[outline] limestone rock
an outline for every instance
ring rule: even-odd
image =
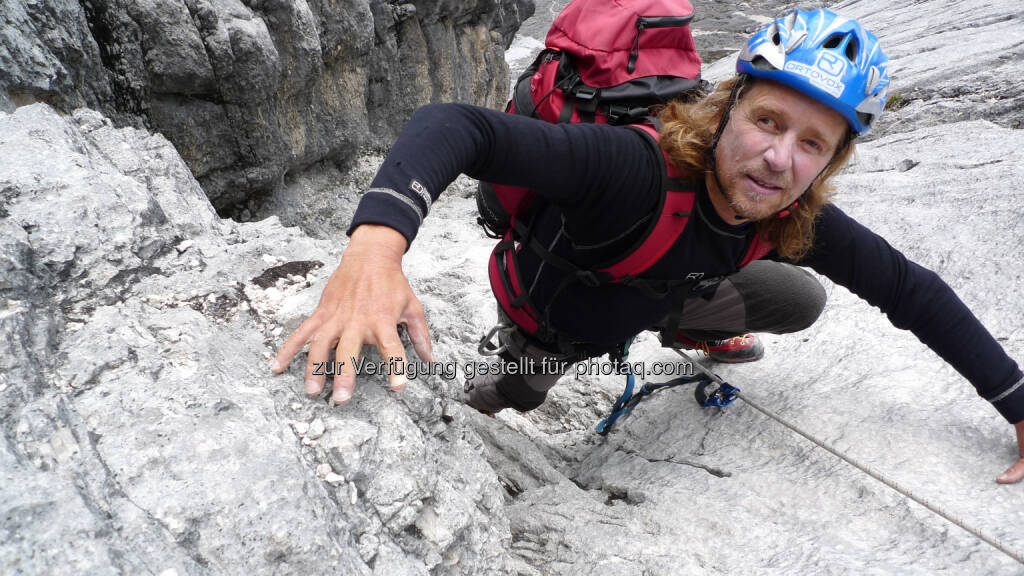
[[[328,161],[305,174],[289,175],[275,209],[318,191],[317,202],[282,213],[293,221],[320,216],[319,241],[270,217],[249,224],[220,220],[170,141],[143,129],[115,127],[110,114],[81,110],[66,116],[37,103],[0,116],[0,456],[0,565],[13,573],[137,573],[550,574],[863,573],[1014,573],[1020,565],[851,468],[740,402],[723,411],[700,409],[687,388],[662,391],[639,404],[606,438],[591,431],[623,388],[621,377],[564,377],[543,407],[526,415],[505,411],[490,419],[458,405],[459,377],[416,378],[399,394],[388,390],[384,377],[360,377],[353,401],[335,409],[302,393],[303,355],[281,376],[270,376],[264,365],[287,333],[312,311],[346,241],[338,233],[354,200],[335,195],[357,191],[374,170],[372,158],[347,174]],[[897,71],[895,89],[916,85],[924,96],[897,111],[838,180],[840,207],[947,280],[1014,358],[1024,359],[1017,295],[1024,291],[1020,261],[1024,139],[998,100],[948,92],[957,78],[940,74],[934,57],[917,57],[929,40],[947,55],[946,33],[1006,47],[1022,44],[1003,0],[965,12],[943,0],[893,5],[861,0],[837,7],[863,16],[884,38],[912,27],[918,32],[887,45]],[[827,284],[830,302],[821,321],[802,334],[766,338],[768,353],[758,364],[714,368],[747,395],[1016,550],[1024,550],[1022,491],[991,482],[1017,455],[1011,427],[923,345],[846,291]],[[470,182],[462,180],[436,201],[403,267],[426,310],[437,359],[459,365],[476,360],[476,339],[496,321],[485,265],[493,244],[477,228]],[[240,103],[291,72],[272,12],[273,3],[217,4],[184,2],[204,46],[239,40],[239,60],[195,59],[176,49],[195,40],[176,36],[164,52],[121,50],[121,63],[155,53],[175,65],[159,69],[163,84],[190,83],[200,89],[237,65],[253,76],[251,90],[232,94]],[[408,27],[448,8],[403,5],[345,10],[337,3],[308,3],[322,46],[376,46],[390,37],[369,23]],[[630,356],[648,362],[680,362],[651,336],[640,336]],[[992,63],[988,52],[972,50],[961,62],[946,56],[948,68],[979,75]],[[70,68],[66,76],[39,75],[38,100],[78,82]],[[182,17],[181,6],[137,4],[164,19]],[[103,15],[123,39],[144,17],[115,21]],[[942,121],[943,109],[965,117],[992,115],[992,120]],[[105,99],[99,88],[64,98]],[[130,83],[109,92],[134,102]],[[1017,64],[1003,71],[1011,84],[1021,77]],[[87,3],[95,22],[99,3]],[[708,16],[738,22],[741,15]]]
[[[444,424],[434,402],[446,392],[437,381],[414,382],[402,397],[388,391],[383,381],[362,385],[357,399],[343,410],[303,397],[300,359],[288,376],[272,377],[265,363],[280,340],[281,325],[308,314],[327,278],[314,263],[337,261],[337,248],[280,225],[276,219],[242,225],[220,219],[167,139],[133,128],[116,129],[98,113],[82,110],[67,118],[43,103],[0,114],[0,328],[5,350],[0,355],[0,426],[7,441],[0,444],[0,532],[0,563],[16,573],[294,573],[401,574],[511,573],[522,563],[505,550],[510,531],[502,510],[503,490],[460,419]],[[317,437],[307,446],[299,432]]]
[[[123,1],[105,0],[41,2],[2,0],[0,40],[0,110],[10,111],[19,105],[42,100],[66,112],[83,105],[100,110],[118,123],[152,127],[172,141],[219,211],[241,214],[252,198],[276,189],[286,174],[323,161],[348,163],[359,151],[385,148],[416,107],[429,102],[457,100],[492,106],[502,105],[509,84],[503,54],[520,22],[533,12],[530,0],[389,3],[385,0],[270,0],[244,3],[228,0]]]

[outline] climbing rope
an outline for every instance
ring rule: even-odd
[[[1024,564],[1024,554],[1007,546],[997,539],[986,534],[956,517],[946,512],[926,499],[917,496],[905,487],[875,471],[869,467],[840,452],[825,442],[814,437],[794,424],[773,413],[737,390],[733,388],[733,394],[758,411],[800,435],[809,441],[824,449],[909,499],[964,530],[1012,558],[1019,563]],[[694,362],[691,357],[681,350],[676,349],[677,352],[720,386],[729,386],[716,375],[698,363]]]

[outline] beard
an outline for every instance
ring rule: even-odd
[[[739,170],[728,174],[723,174],[719,185],[723,196],[736,215],[737,220],[743,219],[753,221],[763,220],[771,217],[781,210],[792,204],[795,198],[790,198],[793,194],[788,183],[777,182],[770,177],[753,172]]]

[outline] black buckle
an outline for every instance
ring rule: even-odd
[[[575,96],[577,100],[589,101],[594,99],[597,96],[599,89],[584,85],[582,85],[575,90]]]
[[[581,270],[575,274],[582,284],[589,287],[596,287],[600,285],[601,281],[595,272],[590,270]]]
[[[610,124],[617,125],[633,123],[648,116],[650,112],[649,107],[630,107],[626,105],[617,104],[615,105],[609,105],[607,113]]]
[[[609,105],[607,111],[607,116],[610,124],[616,125],[620,123],[620,119],[629,112],[629,108],[627,106],[619,105]]]

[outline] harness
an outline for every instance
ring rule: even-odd
[[[661,259],[678,240],[688,224],[697,195],[692,184],[684,181],[679,170],[658,146],[658,131],[652,124],[628,126],[645,135],[650,145],[662,155],[661,191],[656,218],[652,218],[640,240],[631,251],[611,261],[586,269],[550,251],[535,237],[534,228],[539,210],[534,204],[521,218],[513,213],[509,228],[493,250],[489,263],[489,277],[492,290],[502,309],[517,328],[542,346],[560,353],[593,356],[609,352],[608,346],[592,346],[571,341],[551,326],[550,319],[551,306],[566,288],[575,283],[590,287],[597,287],[603,284],[621,284],[635,288],[648,297],[655,299],[673,298],[679,301],[678,309],[697,282],[691,279],[652,279],[641,276]],[[565,276],[544,308],[537,307],[526,289],[518,259],[519,253],[524,249],[531,250],[544,262],[564,272]],[[743,267],[767,254],[773,247],[756,235],[738,267]]]

